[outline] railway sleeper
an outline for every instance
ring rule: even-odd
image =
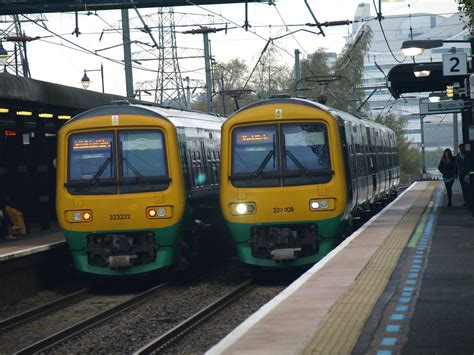
[[[87,235],[87,246],[85,250],[87,254],[89,264],[94,266],[105,267],[116,269],[148,264],[154,262],[156,258],[156,252],[158,246],[154,237],[154,233],[150,232],[131,232],[129,233],[114,234],[112,233]]]
[[[319,252],[319,244],[322,239],[317,229],[317,225],[313,224],[302,225],[301,223],[296,225],[264,226],[255,226],[251,228],[251,237],[249,241],[253,257],[257,258],[272,259],[278,261],[293,260],[297,258],[309,256],[313,255]]]

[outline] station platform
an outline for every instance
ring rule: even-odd
[[[54,225],[49,229],[45,230],[33,229],[29,234],[16,236],[16,239],[11,240],[2,238],[0,238],[0,263],[10,260],[43,252],[60,247],[65,247],[66,245],[65,239],[61,230],[58,226]]]
[[[415,182],[394,201],[271,301],[265,305],[210,350],[206,354],[374,354],[380,355],[399,354],[472,354],[474,349],[474,218],[463,204],[459,183],[454,184],[453,207],[446,208],[444,183],[436,181]]]

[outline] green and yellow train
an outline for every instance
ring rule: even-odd
[[[186,242],[185,237],[196,235],[184,231],[213,223],[208,219],[219,215],[219,200],[220,130],[223,119],[212,115],[161,107],[133,105],[125,103],[100,107],[81,114],[66,122],[58,133],[57,168],[57,190],[56,205],[58,221],[64,232],[77,270],[98,275],[131,275],[159,269],[175,264],[182,254],[194,241]]]
[[[315,263],[335,247],[340,241],[345,228],[352,220],[384,203],[396,193],[400,173],[395,134],[391,129],[308,100],[284,97],[260,101],[249,105],[231,115],[222,126],[220,193],[220,203],[222,212],[236,245],[239,258],[243,263],[263,267],[283,267],[300,266]]]

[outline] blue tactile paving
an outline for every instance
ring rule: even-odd
[[[381,345],[386,346],[394,346],[396,343],[397,338],[389,337],[385,338],[383,338],[381,342]]]
[[[395,325],[391,324],[386,326],[386,332],[399,332],[401,328],[401,326],[399,325]]]
[[[399,305],[395,307],[395,311],[400,312],[408,311],[409,307],[410,306],[403,305]]]
[[[412,279],[408,279],[410,280],[406,280],[405,284],[412,284],[410,285],[416,284],[416,280]]]
[[[414,278],[418,277],[418,272],[412,272],[408,274],[409,279],[410,278]]]
[[[405,315],[403,314],[401,314],[395,313],[391,315],[390,319],[395,320],[401,320],[405,319]]]
[[[392,351],[388,350],[378,350],[376,353],[376,355],[392,355]]]
[[[401,296],[404,297],[410,297],[412,296],[412,292],[402,292]]]
[[[402,303],[409,303],[411,301],[411,297],[401,297],[399,301]]]

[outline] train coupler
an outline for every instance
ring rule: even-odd
[[[299,248],[285,248],[281,249],[275,249],[271,251],[272,259],[275,260],[291,260],[296,259],[297,255],[297,252],[299,252],[303,249]]]
[[[106,258],[106,262],[108,267],[113,268],[126,268],[130,267],[134,265],[134,259],[137,259],[138,255],[118,255],[114,256],[110,256]]]
[[[89,264],[93,266],[106,267],[114,269],[119,269],[148,264],[155,261],[158,246],[155,240],[153,232],[127,232],[125,233],[116,233],[92,234],[87,237],[87,246],[85,250],[87,254]]]
[[[296,224],[293,225],[255,226],[251,228],[251,237],[248,243],[250,244],[253,257],[267,259],[272,259],[278,261],[293,260],[302,257],[313,255],[319,252],[319,244],[322,238],[317,229],[317,225],[313,224]]]

